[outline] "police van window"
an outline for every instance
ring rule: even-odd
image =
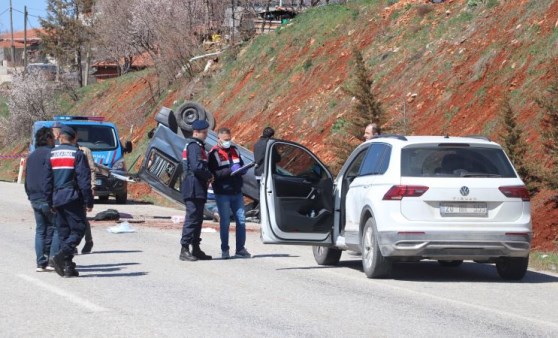
[[[358,176],[359,171],[364,159],[368,149],[363,149],[354,159],[347,170],[345,176],[350,177],[354,177]]]
[[[307,152],[301,148],[287,144],[275,144],[273,147],[278,153],[280,157],[280,161],[276,165],[273,172],[278,175],[285,176],[301,177],[309,179],[321,179],[328,176],[320,164]]]
[[[385,144],[376,143],[371,145],[362,165],[360,169],[359,176],[370,175],[375,175],[384,174],[389,166],[389,162],[391,151],[391,147]]]
[[[91,125],[71,125],[76,130],[77,134],[77,140],[80,145],[87,147],[91,150],[111,150],[116,149],[118,144],[115,133],[113,128],[109,126]]]

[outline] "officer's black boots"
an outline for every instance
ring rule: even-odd
[[[212,258],[212,256],[207,255],[200,249],[200,245],[198,244],[193,244],[193,248],[192,253],[193,256],[200,260],[211,260]]]
[[[61,251],[55,255],[52,259],[52,264],[56,272],[59,276],[64,276],[65,259],[64,255]]]
[[[79,276],[79,272],[75,269],[76,265],[70,260],[72,259],[67,259],[64,266],[64,273],[63,277],[68,278],[74,277],[78,277]]]
[[[195,261],[198,259],[190,252],[189,245],[183,245],[181,251],[179,258],[180,260],[185,261]]]
[[[91,241],[87,242],[85,242],[85,244],[83,248],[82,249],[81,253],[83,254],[87,254],[91,253],[91,251],[93,247],[93,242]]]

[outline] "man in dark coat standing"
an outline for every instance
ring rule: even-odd
[[[192,138],[187,139],[183,152],[182,166],[184,175],[181,190],[186,209],[186,213],[181,240],[181,252],[178,259],[185,261],[208,260],[213,258],[205,253],[200,249],[204,205],[207,199],[208,186],[213,181],[213,176],[208,167],[208,155],[205,149],[205,139],[207,138],[209,125],[207,121],[203,120],[198,120],[192,123],[193,134]]]
[[[48,164],[50,160],[50,154],[51,150],[54,146],[54,136],[50,128],[44,127],[38,130],[35,135],[35,149],[29,156],[27,161],[25,181],[25,190],[29,200],[33,208],[36,222],[35,241],[37,272],[54,271],[53,267],[48,266],[48,259],[56,254],[55,251],[59,244],[52,242],[58,240],[58,236],[55,225],[55,215],[53,211],[49,206],[45,192],[45,183],[48,172]]]
[[[270,139],[274,136],[275,132],[273,128],[267,126],[263,131],[261,136],[254,146],[254,160],[256,164],[255,171],[255,176],[259,183],[263,174],[264,168],[264,163],[267,145]],[[274,158],[274,162],[280,162],[280,155],[274,149],[273,154]]]

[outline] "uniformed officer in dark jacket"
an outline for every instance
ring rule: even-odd
[[[213,177],[208,168],[208,156],[206,151],[204,142],[207,136],[209,125],[207,121],[203,120],[197,120],[192,124],[193,132],[193,137],[186,140],[185,147],[183,151],[183,158],[182,165],[184,174],[181,189],[186,209],[186,213],[181,240],[182,249],[179,258],[184,261],[208,260],[213,258],[205,254],[200,248],[202,226],[204,205],[207,199],[207,192],[209,184],[213,181]],[[190,245],[192,245],[192,251],[190,251]]]
[[[66,125],[62,125],[60,135],[60,145],[51,150],[46,186],[47,200],[50,206],[56,210],[58,230],[60,243],[60,251],[53,257],[53,264],[56,271],[62,277],[74,277],[79,275],[72,260],[75,249],[84,235],[86,218],[86,210],[91,211],[93,207],[93,197],[91,187],[91,172],[85,154],[72,144],[77,134],[72,128]]]
[[[29,155],[26,167],[25,186],[25,190],[29,200],[33,208],[36,222],[35,241],[37,272],[52,271],[52,267],[48,266],[48,258],[55,255],[58,245],[55,241],[58,241],[58,235],[55,230],[54,214],[49,206],[47,202],[45,191],[45,183],[48,172],[48,164],[50,160],[50,154],[51,150],[54,146],[54,136],[50,128],[44,127],[38,130],[35,135],[35,150]]]

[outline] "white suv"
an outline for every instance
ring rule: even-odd
[[[261,235],[264,243],[313,245],[314,256],[318,264],[329,265],[337,264],[343,250],[353,250],[362,253],[363,270],[368,278],[389,277],[393,262],[433,259],[445,266],[459,266],[465,259],[483,263],[495,263],[499,274],[503,279],[518,280],[526,274],[532,234],[529,193],[500,146],[484,138],[472,137],[410,136],[384,135],[359,145],[349,157],[335,180],[322,162],[311,152],[299,144],[280,140],[271,140],[268,145],[260,192],[262,231]]]

